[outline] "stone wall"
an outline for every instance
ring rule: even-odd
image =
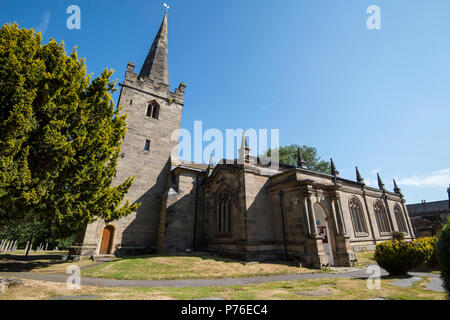
[[[199,209],[199,195],[197,192],[196,181],[199,175],[195,173],[185,171],[176,174],[177,186],[176,190],[171,191],[176,193],[169,194],[167,198],[164,227],[162,231],[164,235],[162,242],[162,252],[186,252],[187,249],[193,251],[194,247],[194,238],[199,229],[195,227],[196,216],[197,214],[197,221],[200,214]]]

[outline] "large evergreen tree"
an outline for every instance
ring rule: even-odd
[[[0,220],[38,221],[68,230],[76,230],[98,218],[111,221],[129,214],[139,206],[122,201],[135,179],[131,176],[120,184],[111,186],[116,172],[116,166],[126,128],[125,116],[119,115],[120,107],[115,112],[111,94],[116,90],[115,83],[110,80],[113,71],[107,70],[94,79],[87,73],[84,59],[79,59],[75,49],[67,56],[63,43],[59,44],[53,39],[43,46],[41,35],[32,30],[22,29],[16,24],[4,24],[0,30]]]

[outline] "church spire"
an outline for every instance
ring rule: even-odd
[[[139,77],[147,77],[153,80],[157,83],[161,83],[169,85],[169,77],[168,54],[168,45],[167,22],[167,12],[166,10],[162,23],[158,32],[155,38],[147,56],[140,72]]]

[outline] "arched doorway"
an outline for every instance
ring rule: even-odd
[[[100,248],[100,254],[111,254],[114,236],[114,227],[110,225],[109,225],[105,227],[103,231],[102,240]]]
[[[324,253],[327,254],[329,260],[330,266],[334,265],[333,249],[332,242],[332,235],[330,226],[328,222],[326,213],[322,207],[319,203],[314,203],[314,212],[316,219],[317,230],[322,239]]]

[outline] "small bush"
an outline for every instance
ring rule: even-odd
[[[446,290],[450,298],[450,217],[449,222],[443,227],[438,235],[436,250],[439,263],[439,267],[441,271],[441,276],[443,279]]]
[[[381,243],[376,245],[375,259],[379,266],[385,269],[392,275],[406,275],[407,272],[418,267],[422,264],[428,262],[432,255],[434,250],[434,248],[429,239],[419,239],[412,242],[394,240]]]
[[[392,238],[393,240],[397,240],[400,241],[405,239],[405,234],[403,232],[397,231],[393,231],[392,234]]]
[[[420,241],[426,243],[424,244],[428,244],[433,247],[433,252],[430,258],[426,263],[425,261],[426,268],[437,268],[438,265],[437,250],[436,251],[437,240],[436,236],[432,237],[427,237],[419,238],[415,241]]]

